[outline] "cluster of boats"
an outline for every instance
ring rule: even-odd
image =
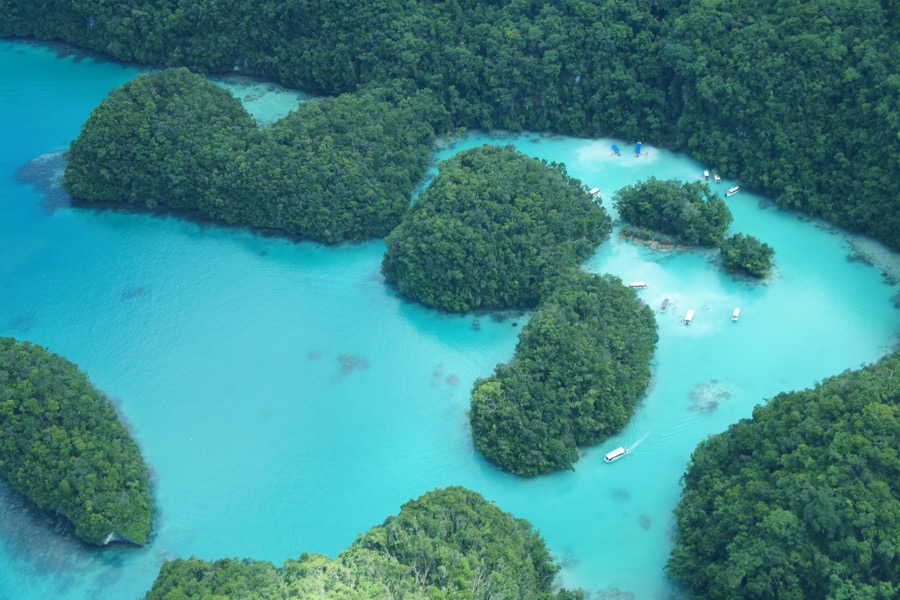
[[[696,313],[695,309],[689,309],[686,313],[683,321],[685,325],[690,325],[693,321]],[[636,289],[643,289],[647,287],[647,283],[644,281],[633,281],[628,284],[629,287]],[[661,305],[660,309],[663,313],[667,312],[672,303],[669,298],[664,298]],[[735,307],[732,313],[732,322],[738,322],[741,312],[741,307]]]
[[[736,186],[729,189],[726,193],[726,197],[732,196],[736,194],[740,191],[740,187]],[[721,177],[717,173],[713,173],[713,179],[716,184],[721,183]],[[710,173],[708,169],[704,169],[703,173],[704,178],[707,182],[710,178]]]

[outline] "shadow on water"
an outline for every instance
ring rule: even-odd
[[[17,181],[31,185],[43,195],[42,205],[46,213],[50,214],[60,208],[68,207],[71,203],[71,197],[62,189],[61,184],[66,165],[65,153],[62,151],[43,154],[37,157],[20,167],[16,174]]]
[[[60,592],[82,585],[86,577],[95,577],[102,570],[102,575],[94,581],[95,585],[103,584],[100,579],[112,581],[121,578],[124,555],[130,549],[123,546],[97,547],[83,543],[75,537],[73,526],[63,517],[38,508],[17,492],[5,481],[0,480],[0,538],[8,547],[8,555],[14,558],[22,570],[30,571],[41,577],[51,576]]]

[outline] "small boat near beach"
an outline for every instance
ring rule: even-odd
[[[626,454],[627,454],[627,450],[623,447],[619,447],[605,455],[604,460],[608,463],[613,462],[621,458]]]
[[[693,321],[695,313],[695,309],[691,309],[689,310],[688,310],[684,318],[684,324],[686,325],[690,325]]]
[[[628,288],[629,287],[637,289],[643,289],[647,287],[647,283],[643,281],[633,281],[628,284]]]
[[[740,186],[736,186],[731,188],[726,192],[726,197],[728,197],[732,196],[736,194],[740,191]]]
[[[714,180],[717,184],[721,182],[721,178],[718,174],[714,174]]]

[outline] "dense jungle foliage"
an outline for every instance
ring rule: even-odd
[[[613,202],[622,219],[635,226],[650,229],[670,236],[677,242],[682,244],[718,247],[724,239],[726,230],[733,220],[732,214],[723,200],[716,195],[705,182],[682,182],[675,180],[664,181],[651,177],[645,181],[619,189],[614,195]]]
[[[432,116],[426,94],[405,95],[390,88],[307,103],[266,130],[259,130],[236,97],[203,78],[180,67],[140,76],[116,90],[95,109],[71,148],[63,186],[77,199],[89,202],[137,204],[151,209],[160,206],[195,213],[225,223],[274,228],[295,236],[331,243],[385,236],[400,222],[413,191],[427,169],[434,132],[425,120]]]
[[[110,401],[90,384],[86,376],[77,366],[37,345],[0,336],[0,472],[15,489],[41,508],[62,514],[74,524],[76,536],[90,544],[105,544],[110,535],[144,545],[150,536],[152,503],[149,491],[149,474],[136,444],[120,421]]]
[[[859,371],[847,371],[808,390],[781,394],[754,410],[753,419],[745,419],[697,446],[684,478],[684,490],[676,514],[677,524],[676,547],[667,566],[671,575],[684,582],[695,599],[749,598],[810,599],[892,599],[900,596],[900,390],[900,353],[895,353]]]
[[[539,0],[337,1],[159,0],[125,3],[102,0],[6,0],[0,22],[0,35],[62,40],[121,59],[219,73],[237,68],[329,96],[402,80],[419,89],[431,91],[449,113],[451,127],[547,130],[583,136],[613,135],[681,149],[788,208],[798,208],[868,234],[900,249],[900,135],[900,20],[895,3],[876,0],[768,0],[723,3],[704,0],[566,0],[550,3]]]
[[[460,487],[453,487],[428,493],[403,505],[399,514],[372,528],[333,560],[318,554],[302,554],[298,560],[289,560],[280,568],[263,561],[227,559],[211,563],[195,558],[165,562],[148,596],[148,600],[203,598],[279,599],[284,598],[370,599],[393,598],[430,600],[455,599],[487,600],[493,598],[532,600],[577,600],[583,598],[583,593],[551,589],[553,579],[559,568],[552,560],[541,537],[527,522],[504,512],[478,494]]]
[[[581,182],[568,176],[564,166],[525,156],[511,147],[482,146],[458,154],[439,165],[439,173],[386,241],[387,249],[382,265],[382,273],[402,294],[430,306],[453,311],[534,307],[539,300],[542,285],[549,277],[575,267],[589,256],[610,233],[611,221],[601,204],[595,203]]]
[[[543,300],[522,332],[511,363],[497,366],[494,377],[476,380],[473,391],[470,420],[477,450],[502,468],[520,475],[530,476],[561,469],[572,469],[579,456],[577,447],[600,443],[623,428],[634,412],[637,401],[645,393],[650,377],[650,361],[658,338],[653,311],[638,299],[635,291],[611,275],[602,276],[574,270],[569,274],[556,280],[547,298]]]
[[[768,276],[773,266],[774,249],[754,236],[739,233],[725,239],[720,248],[724,267],[731,272],[746,273],[758,278],[764,278]]]

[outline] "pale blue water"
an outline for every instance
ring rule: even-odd
[[[613,587],[650,600],[667,596],[671,590],[662,570],[670,548],[671,513],[679,494],[679,479],[697,442],[751,413],[753,406],[778,392],[804,388],[829,375],[876,359],[897,344],[900,316],[891,299],[898,292],[875,267],[847,260],[852,244],[875,255],[884,270],[897,271],[900,258],[876,245],[760,205],[763,199],[745,191],[727,200],[736,218],[732,230],[756,235],[776,248],[777,272],[763,285],[735,281],[718,270],[712,253],[661,253],[613,238],[585,267],[650,284],[640,295],[656,309],[665,296],[676,302],[666,315],[658,312],[660,331],[652,389],[623,435],[585,453],[576,470],[525,481],[499,472],[474,453],[466,417],[472,381],[511,357],[524,317],[497,322],[483,316],[480,331],[472,327],[472,316],[445,316],[399,300],[378,274],[383,241],[333,248],[258,237],[239,230],[203,227],[175,219],[70,209],[45,210],[41,193],[16,181],[16,169],[37,156],[66,148],[90,112],[111,89],[137,75],[138,70],[90,60],[58,59],[50,50],[3,41],[0,56],[0,333],[38,342],[80,364],[97,386],[117,400],[155,474],[158,515],[153,543],[143,549],[83,547],[31,517],[17,498],[0,488],[0,598],[135,598],[145,593],[166,557],[196,555],[208,559],[240,555],[279,562],[309,550],[335,555],[363,531],[397,512],[402,503],[438,486],[466,485],[538,527],[564,566],[561,582],[595,592]],[[483,142],[511,143],[528,154],[566,163],[570,173],[609,197],[616,188],[647,177],[697,179],[705,166],[645,144],[650,158],[609,157],[611,142],[630,149],[627,140],[581,140],[524,135],[492,139],[479,133],[441,151],[440,158]],[[631,454],[610,466],[601,459],[606,451],[635,441],[650,434]],[[254,114],[262,123],[289,110],[299,95]],[[698,314],[689,328],[679,320],[690,307]],[[734,306],[743,308],[739,323],[730,322]],[[695,402],[698,390],[713,402]],[[721,192],[736,183],[723,180]]]

